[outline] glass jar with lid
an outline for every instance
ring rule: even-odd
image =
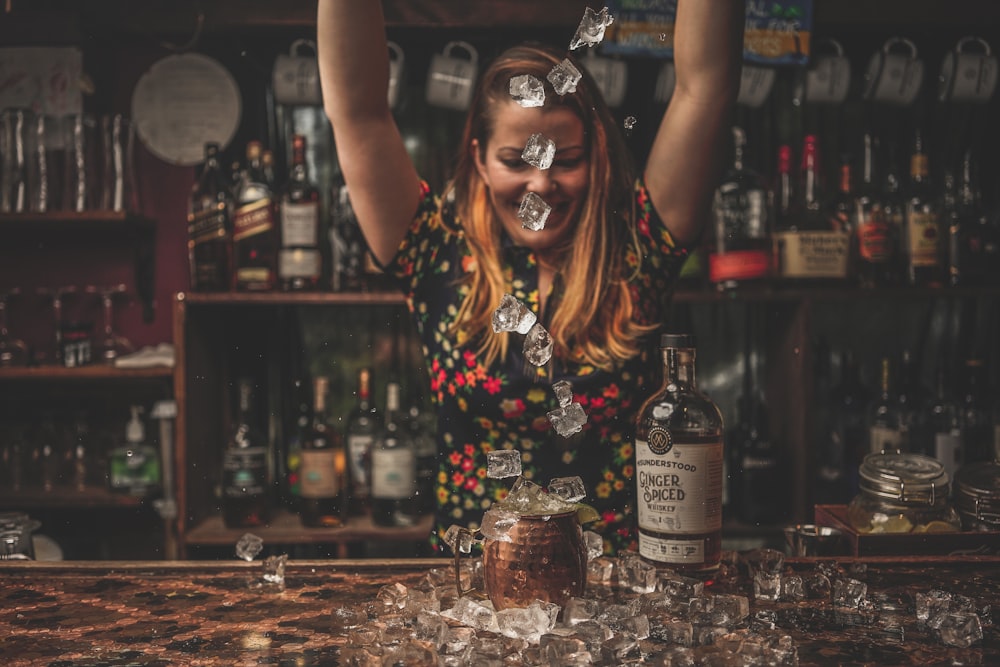
[[[975,531],[1000,531],[1000,462],[979,462],[965,465],[955,473],[954,488],[954,505],[966,530]]]
[[[859,493],[848,506],[848,521],[860,533],[954,532],[961,530],[960,518],[949,500],[950,480],[942,464],[932,457],[913,453],[885,452],[866,455],[859,469]]]

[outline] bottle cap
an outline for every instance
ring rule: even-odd
[[[661,347],[684,348],[695,348],[695,336],[692,334],[665,333],[661,335],[660,344]]]
[[[142,409],[141,406],[131,406],[131,418],[126,427],[126,441],[130,443],[141,443],[145,438],[145,427],[141,420],[139,415]]]

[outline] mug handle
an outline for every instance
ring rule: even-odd
[[[964,36],[957,43],[955,49],[956,53],[963,53],[966,46],[970,44],[979,44],[982,48],[984,56],[991,56],[991,48],[988,42],[983,38],[975,36]]]
[[[894,47],[901,45],[907,47],[911,59],[916,58],[918,54],[917,48],[914,42],[907,38],[898,36],[888,39],[883,46],[883,52],[887,54],[891,52]]]
[[[447,56],[451,57],[454,50],[458,48],[465,50],[469,57],[470,62],[474,65],[476,65],[478,61],[478,51],[470,44],[464,41],[456,40],[457,41],[448,42],[443,49],[443,53]]]
[[[387,45],[390,55],[390,59],[394,59],[396,61],[402,66],[405,60],[405,56],[401,47],[396,43],[392,41],[387,41]]]
[[[313,55],[317,55],[317,45],[315,41],[305,38],[301,38],[293,41],[289,50],[289,55],[294,56],[300,55],[300,52],[303,46],[311,49]]]

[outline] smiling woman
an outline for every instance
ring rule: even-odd
[[[497,449],[519,449],[524,477],[543,484],[556,477],[581,476],[601,519],[593,525],[610,553],[633,543],[633,433],[636,410],[652,385],[656,334],[664,319],[670,288],[706,217],[738,83],[743,19],[743,0],[682,0],[678,6],[675,43],[676,88],[641,175],[633,168],[620,131],[593,78],[569,48],[535,44],[513,46],[493,61],[480,76],[466,120],[455,173],[443,193],[434,193],[415,171],[386,102],[388,62],[381,3],[320,0],[317,29],[324,107],[332,124],[343,174],[368,245],[407,298],[425,351],[439,426],[438,525],[432,541],[436,544],[451,523],[475,529],[484,511],[507,494],[507,486],[487,477],[487,453]],[[494,330],[492,315],[506,294],[532,309],[552,346],[552,357],[521,354],[522,333]],[[579,432],[564,436],[553,431],[549,413],[564,407],[552,388],[558,382],[570,383],[571,400],[584,408],[587,420]],[[545,96],[540,106],[522,105],[521,94],[511,95],[511,80],[519,77]],[[530,202],[548,213],[528,225],[521,207]],[[579,72],[575,90],[557,75]]]

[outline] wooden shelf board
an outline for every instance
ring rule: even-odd
[[[90,365],[72,368],[58,366],[14,367],[0,368],[0,380],[75,381],[107,381],[150,379],[169,379],[173,377],[174,367],[160,366],[144,368],[121,368],[103,365]]]
[[[88,486],[81,490],[57,486],[48,491],[40,487],[26,487],[16,491],[6,490],[0,493],[0,508],[14,508],[26,510],[35,509],[78,509],[127,508],[140,506],[146,502],[144,498],[121,493],[115,493],[104,487],[96,486]]]
[[[349,292],[322,292],[318,291],[297,293],[281,292],[254,293],[240,292],[221,292],[217,293],[199,292],[178,293],[176,299],[185,301],[191,305],[362,305],[405,305],[403,294],[393,291]]]
[[[432,529],[433,519],[431,515],[422,516],[414,526],[402,528],[381,527],[374,524],[369,516],[350,517],[346,524],[337,528],[311,528],[303,526],[297,514],[284,510],[274,512],[268,525],[260,527],[242,528],[226,528],[221,516],[212,516],[187,531],[185,537],[186,544],[190,546],[220,546],[235,545],[242,535],[249,532],[261,537],[265,544],[325,544],[370,541],[419,541],[427,539]]]

